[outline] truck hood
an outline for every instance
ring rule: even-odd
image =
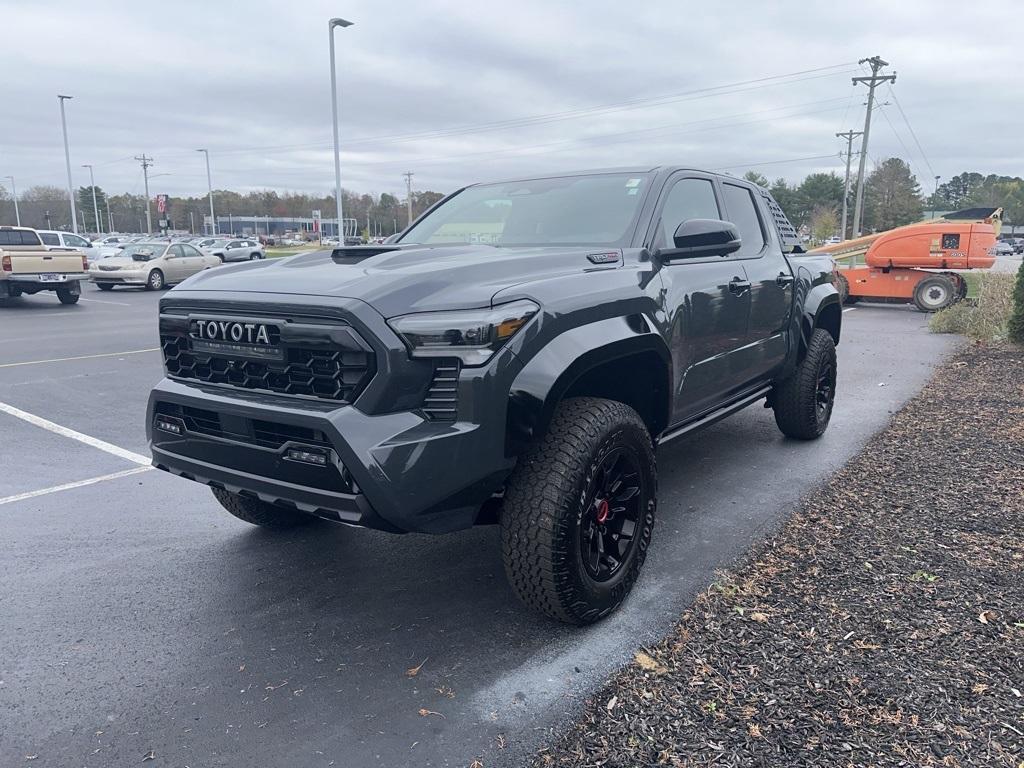
[[[480,245],[438,247],[408,246],[382,252],[377,248],[365,248],[366,258],[358,247],[319,252],[277,260],[253,261],[202,272],[183,284],[182,289],[192,291],[251,292],[355,298],[367,302],[386,318],[413,312],[472,308],[489,306],[494,295],[517,284],[584,271],[595,266],[586,258],[589,253],[607,253],[614,249],[532,247],[510,248]]]

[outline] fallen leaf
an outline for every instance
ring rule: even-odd
[[[39,756],[36,754],[27,754],[29,755],[25,755],[25,759],[30,761],[32,760],[36,760]]]
[[[750,614],[750,619],[758,623],[766,623],[769,619],[768,615],[762,612],[756,611]]]
[[[244,663],[239,666],[239,670],[237,671],[241,672],[245,670],[245,665]]]
[[[418,666],[407,669],[405,674],[409,677],[415,677],[420,671],[423,666],[426,663],[427,659],[426,657]]]
[[[418,712],[420,716],[426,717],[432,715],[438,716],[446,720],[446,716],[441,713],[434,711],[429,710],[425,708],[421,708]]]
[[[608,702],[606,706],[607,711],[611,712],[616,705],[618,701],[617,696],[613,696]]]
[[[978,619],[980,622],[987,625],[988,624],[996,619],[996,615],[993,611],[987,610],[978,615]]]
[[[142,762],[150,761],[151,760],[155,760],[155,750],[151,750],[143,757]]]
[[[635,660],[638,666],[647,671],[653,672],[659,675],[667,674],[668,670],[666,667],[658,663],[653,657],[642,651],[638,651],[635,655]]]
[[[482,762],[478,760],[474,760],[470,765],[469,768],[484,768],[484,766]]]

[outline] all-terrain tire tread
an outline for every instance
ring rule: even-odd
[[[817,422],[815,397],[819,364],[822,356],[830,355],[834,369],[836,365],[835,345],[831,336],[826,330],[819,328],[812,332],[806,354],[796,370],[791,376],[775,385],[772,398],[773,411],[778,428],[787,436],[795,439],[810,440],[820,437],[824,430]]]
[[[648,455],[642,458],[653,468],[655,460],[652,442],[643,421],[634,409],[620,402],[590,397],[569,398],[560,404],[544,437],[521,457],[508,485],[502,517],[502,542],[504,566],[509,583],[524,604],[553,618],[573,624],[591,623],[606,614],[593,615],[586,604],[574,599],[569,581],[570,548],[558,545],[572,535],[573,501],[587,470],[593,449],[611,429],[635,429],[644,435]],[[639,549],[632,576],[634,580],[646,553],[644,548]],[[656,488],[651,488],[651,498],[656,498]],[[631,580],[625,587],[628,594]]]
[[[219,488],[212,488],[213,494],[218,501],[229,513],[242,520],[251,524],[270,529],[283,530],[300,526],[311,522],[314,518],[303,513],[270,504],[261,500],[248,498],[239,495]]]

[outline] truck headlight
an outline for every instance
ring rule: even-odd
[[[527,300],[520,300],[501,305],[492,309],[485,309],[419,313],[395,317],[387,322],[409,347],[411,355],[416,358],[459,357],[466,366],[482,365],[539,311],[539,305]]]

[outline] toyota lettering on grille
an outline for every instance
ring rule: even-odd
[[[262,323],[239,321],[197,319],[190,322],[189,335],[194,339],[205,341],[213,341],[256,346],[272,346],[279,337],[279,331],[276,327]]]

